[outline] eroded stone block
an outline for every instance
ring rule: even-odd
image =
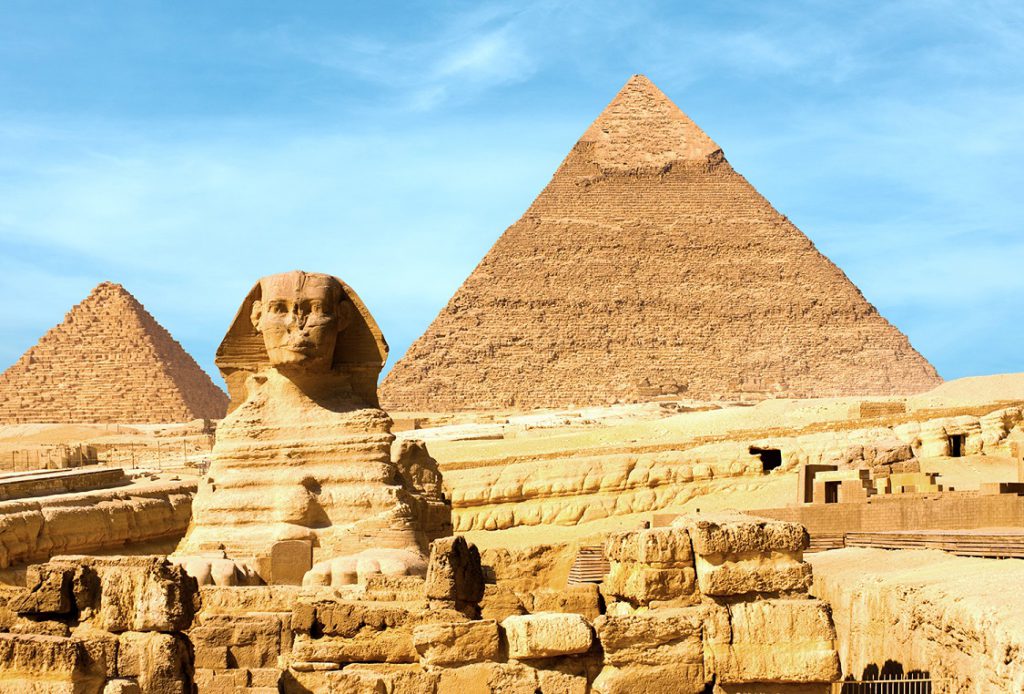
[[[461,603],[478,604],[483,596],[483,576],[479,552],[474,544],[468,543],[461,535],[435,540],[432,544],[426,579],[426,595],[428,599]]]
[[[415,628],[412,634],[413,644],[420,655],[420,661],[429,665],[457,665],[497,659],[501,644],[498,628],[498,623],[491,619],[484,619],[470,622],[452,622],[422,625]]]
[[[780,682],[785,683],[834,682],[840,675],[840,666],[834,643],[835,631],[827,604],[819,600],[808,599],[784,600],[761,600],[730,605],[731,644],[712,644],[716,674],[722,683]]]
[[[508,617],[502,623],[508,642],[508,654],[510,658],[521,659],[541,658],[584,653],[590,649],[593,641],[593,633],[591,627],[582,616],[574,614],[540,613],[536,614]]]

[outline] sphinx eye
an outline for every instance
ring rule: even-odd
[[[283,301],[275,301],[270,303],[269,310],[274,313],[283,313],[287,311],[287,307]]]

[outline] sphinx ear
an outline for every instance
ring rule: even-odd
[[[351,324],[353,316],[353,306],[351,302],[346,300],[339,302],[337,309],[337,324],[339,333],[343,331]]]
[[[262,304],[260,300],[254,300],[252,306],[250,317],[252,325],[257,332],[260,332],[259,324],[262,314]]]

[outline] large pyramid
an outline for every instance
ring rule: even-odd
[[[865,298],[840,269],[815,249],[813,243],[730,166],[719,147],[646,78],[637,74],[627,84],[580,139],[527,212],[502,235],[426,331],[395,366],[380,388],[382,404],[396,410],[446,411],[464,409],[554,407],[640,400],[668,392],[697,399],[902,394],[926,390],[941,382],[935,370]]]
[[[221,418],[226,414],[227,396],[139,302],[119,284],[104,282],[97,286],[84,301],[72,308],[62,323],[51,329],[12,366],[0,375],[0,423],[44,422],[65,423],[119,422],[128,423],[183,422],[198,418]]]

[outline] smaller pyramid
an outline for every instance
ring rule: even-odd
[[[104,281],[66,315],[64,321],[50,330],[13,365],[0,375],[0,424],[35,422],[50,423],[166,423],[224,417],[228,398],[171,335],[119,284]]]

